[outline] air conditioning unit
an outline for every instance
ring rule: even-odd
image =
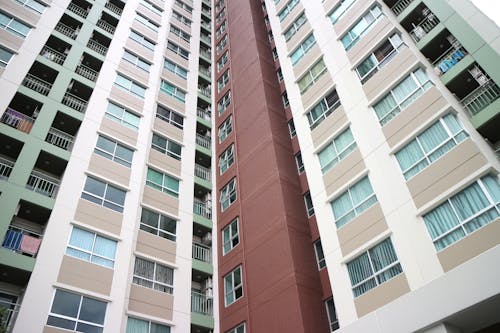
[[[212,234],[209,232],[207,232],[202,238],[202,243],[205,245],[211,245],[212,241]]]
[[[469,69],[469,72],[480,85],[483,85],[488,82],[489,79],[488,78],[482,71],[479,67],[475,66],[473,68]]]

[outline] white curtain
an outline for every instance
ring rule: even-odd
[[[127,324],[126,333],[148,333],[148,329],[149,323],[146,321],[133,318],[129,317],[127,321]]]

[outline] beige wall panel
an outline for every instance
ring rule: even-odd
[[[183,8],[182,8],[176,4],[174,5],[176,6],[172,8],[174,9],[184,16],[192,20],[192,13],[190,13]],[[187,1],[186,3],[192,7],[193,3],[192,1]]]
[[[161,211],[165,212],[170,215],[174,216],[178,216],[179,212],[178,213],[179,205],[179,200],[169,195],[154,189],[146,185],[144,188],[143,198],[142,202]]]
[[[318,100],[328,89],[330,87],[333,85],[333,81],[327,69],[326,69],[317,82],[316,82],[302,95],[302,99],[303,105],[309,105]]]
[[[308,69],[312,65],[322,56],[322,53],[317,43],[316,44],[312,46],[302,59],[300,59],[298,63],[297,62],[293,68],[293,70],[296,78],[297,77],[301,77]]]
[[[141,230],[139,230],[138,235],[136,246],[136,251],[153,257],[168,262],[175,263],[176,249],[176,243],[167,239],[163,238]]]
[[[350,253],[368,242],[388,229],[388,227],[385,221],[383,213],[379,203],[377,203],[366,210],[349,222],[338,229],[337,232],[341,251],[344,256]]]
[[[125,44],[125,48],[126,48],[139,56],[152,63],[154,58],[154,55],[152,51],[142,46],[138,43],[129,39],[128,38]]]
[[[376,97],[379,93],[388,89],[388,85],[393,82],[405,72],[419,62],[418,58],[414,55],[410,49],[406,47],[398,54],[385,66],[375,74],[363,85],[363,89],[369,101]]]
[[[479,151],[474,143],[470,139],[463,142],[438,160],[411,179],[407,184],[417,209],[428,203],[445,191],[458,183],[468,176],[488,163],[485,157]]]
[[[2,10],[7,13],[32,26],[35,27],[38,21],[39,21],[40,15],[29,9],[20,5],[16,2],[12,1],[2,1]]]
[[[161,77],[167,81],[186,91],[187,91],[187,80],[185,80],[181,78],[167,69],[163,69],[162,72]]]
[[[87,200],[79,199],[77,207],[74,218],[77,221],[111,233],[119,236],[121,232],[121,228],[123,215],[120,213],[93,203]]]
[[[281,24],[282,31],[292,23],[304,9],[302,3],[298,3],[293,9],[287,16]],[[281,9],[276,12],[278,15],[281,10]],[[283,1],[284,4],[288,3],[288,1]],[[284,7],[286,6],[281,6]]]
[[[388,123],[382,127],[383,132],[387,140],[388,145],[392,148],[398,143],[413,133],[415,129],[419,127],[443,108],[447,105],[447,101],[442,96],[436,87],[431,87],[406,108],[397,115]]]
[[[300,43],[312,30],[310,23],[307,20],[300,28],[290,39],[287,43],[287,48],[288,52],[292,52]],[[284,33],[288,28],[287,26],[283,32]]]
[[[163,170],[173,174],[180,178],[181,170],[181,161],[175,159],[154,149],[150,149],[148,162],[153,165]]]
[[[159,26],[161,25],[161,16],[152,11],[144,6],[140,4],[141,5],[137,6],[137,10],[136,11],[154,22]],[[161,8],[163,8],[163,6],[158,6]]]
[[[361,173],[366,167],[360,152],[358,148],[357,148],[352,152],[345,158],[337,164],[331,169],[323,175],[323,179],[327,195],[328,196],[335,192],[340,188],[344,186],[357,175]]]
[[[23,43],[24,40],[2,29],[0,29],[0,38],[2,45],[3,45],[9,49],[16,52],[19,51],[20,48]]]
[[[156,317],[168,320],[172,320],[173,314],[173,303],[174,297],[172,295],[136,285],[132,284],[130,290],[130,295],[128,307],[129,310],[147,315]]]
[[[88,170],[93,173],[100,175],[117,183],[125,187],[128,187],[130,179],[131,169],[124,166],[118,163],[104,157],[94,153],[91,158],[89,164]]]
[[[134,20],[131,26],[131,28],[153,42],[156,43],[159,41],[157,39],[158,37],[157,33],[147,27],[141,23],[138,22]]]
[[[320,145],[329,137],[330,137],[331,133],[335,132],[341,128],[348,120],[342,105],[335,110],[315,128],[312,130],[311,134],[314,145],[316,148]]]
[[[390,21],[386,17],[382,17],[377,23],[376,22],[374,27],[353,46],[347,53],[347,55],[352,65],[359,62],[363,58],[381,41],[394,27]]]
[[[135,96],[131,93],[121,89],[113,85],[110,94],[110,98],[116,100],[120,104],[130,109],[139,113],[143,113],[144,100],[140,98]]]
[[[397,276],[385,282],[373,289],[355,299],[355,305],[358,317],[361,317],[368,313],[373,311],[392,301],[409,292],[410,290],[407,279],[404,273],[402,273]]]
[[[189,64],[188,60],[171,51],[166,48],[165,51],[165,57],[178,64],[185,68],[188,68]]]
[[[159,0],[147,0],[154,4],[158,7],[162,9],[164,9],[165,3]]]
[[[157,100],[162,104],[163,104],[176,111],[177,111],[182,114],[185,114],[185,104],[181,102],[175,98],[168,95],[160,90],[158,94]]]
[[[122,59],[119,63],[119,71],[125,75],[132,78],[144,86],[147,86],[148,84],[149,77],[149,73],[135,66],[129,62]]]
[[[329,15],[331,10],[339,4],[341,3],[341,0],[326,0],[323,5],[326,14]]]
[[[137,132],[120,124],[115,122],[112,120],[107,118],[103,118],[100,127],[100,131],[127,143],[132,146],[136,146],[137,142]]]
[[[437,254],[444,271],[446,272],[454,268],[484,252],[500,244],[500,218],[499,218],[448,247]]]
[[[362,17],[370,8],[374,4],[375,0],[357,0],[345,13],[335,24],[333,27],[335,32],[338,36],[342,35]]]
[[[179,142],[183,142],[183,131],[180,129],[162,120],[157,117],[155,117],[153,128],[153,129],[159,133],[172,138],[173,139]]]
[[[190,46],[189,42],[170,32],[169,32],[168,36],[168,40],[169,40],[175,43],[181,47],[189,51],[190,47]]]
[[[43,333],[68,333],[68,330],[49,326],[44,326]]]
[[[65,255],[60,268],[57,280],[59,282],[79,288],[106,295],[110,295],[111,288],[113,277],[113,270],[99,265],[94,264],[81,260]]]

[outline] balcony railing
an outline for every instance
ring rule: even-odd
[[[489,105],[494,101],[500,97],[500,89],[494,82],[490,80],[477,88],[464,98],[463,98],[461,102],[466,109],[467,109],[471,116],[478,114],[478,113]]]
[[[194,243],[192,245],[192,258],[198,260],[208,263],[212,263],[211,256],[211,248],[200,244]]]
[[[211,59],[211,52],[209,51],[204,50],[200,50],[200,55],[201,55],[206,58],[209,59]]]
[[[108,1],[105,5],[105,7],[115,14],[120,15],[122,14],[122,9],[115,5],[109,2]]]
[[[195,164],[195,176],[208,181],[211,181],[211,170],[198,164]]]
[[[76,38],[79,32],[79,30],[76,30],[60,22],[55,26],[55,30],[68,37],[73,39],[77,39]]]
[[[69,151],[71,151],[73,144],[74,141],[74,137],[66,133],[55,128],[51,127],[48,133],[45,141],[63,149]]]
[[[196,144],[197,144],[205,148],[210,149],[211,143],[211,138],[206,136],[201,135],[197,133],[196,136]]]
[[[200,65],[199,69],[200,73],[201,73],[209,77],[211,77],[210,68],[201,67]]]
[[[36,120],[22,113],[8,107],[2,116],[0,120],[3,123],[9,126],[13,127],[22,132],[29,133],[35,121]]]
[[[208,30],[212,29],[211,28],[211,25],[209,23],[205,22],[202,21],[201,24],[201,26]]]
[[[204,15],[210,16],[211,15],[211,11],[210,10],[202,9],[202,13],[206,14]]]
[[[443,75],[445,73],[453,67],[462,59],[467,55],[467,51],[461,45],[458,49],[456,46],[452,46],[452,47],[445,51],[433,64],[439,71],[439,75]]]
[[[116,29],[114,26],[107,22],[101,19],[100,18],[97,22],[97,26],[101,28],[111,34],[115,34],[114,33]]]
[[[33,170],[25,187],[33,191],[49,197],[54,198],[57,194],[59,187],[59,180],[55,178],[49,176],[39,171]]]
[[[86,18],[88,14],[88,10],[81,7],[73,3],[70,3],[67,8],[70,11],[82,17],[82,18]]]
[[[427,33],[431,31],[435,26],[439,24],[439,20],[438,19],[434,14],[430,14],[425,18],[416,26],[414,28],[410,33],[410,34],[415,42],[419,42],[423,37],[427,35]]]
[[[28,73],[24,79],[22,83],[22,85],[43,95],[47,96],[52,88],[52,84],[41,79],[33,75]]]
[[[46,58],[60,65],[62,65],[66,59],[66,55],[55,50],[47,46],[44,46],[39,54]]]
[[[12,331],[21,305],[18,303],[14,303],[6,299],[0,299],[0,308],[6,309],[2,316],[0,316],[0,329],[4,329],[0,332],[6,332],[11,333]]]
[[[207,97],[211,97],[211,87],[209,86],[198,86],[198,91],[203,95]]]
[[[9,159],[0,156],[0,179],[8,179],[8,178],[10,175],[15,164],[14,161],[12,161]]]
[[[401,12],[402,12],[414,1],[412,0],[400,0],[394,4],[391,8],[391,9],[397,17]]]
[[[90,80],[95,82],[99,73],[91,68],[86,66],[82,64],[81,64],[76,67],[75,72],[80,75]]]
[[[108,49],[107,47],[101,44],[95,40],[90,38],[87,44],[87,47],[92,50],[102,55],[105,55]]]
[[[210,120],[211,118],[211,113],[210,109],[197,108],[197,115],[198,117],[206,120]]]
[[[213,297],[204,295],[204,294],[199,293],[195,292],[192,292],[191,297],[191,311],[193,312],[202,314],[210,316],[213,314]]]
[[[66,92],[62,100],[62,103],[67,106],[77,111],[84,113],[86,109],[88,102],[76,96],[75,96],[68,92]]]
[[[42,240],[42,235],[24,228],[16,226],[10,225],[3,240],[2,247],[9,249],[17,253],[33,257],[36,257],[39,249],[40,244]]]
[[[211,219],[212,212],[211,211],[211,207],[209,203],[206,203],[202,201],[195,199],[194,202],[193,209],[193,213],[204,217],[208,219]]]
[[[209,35],[205,35],[204,34],[200,35],[201,40],[202,40],[207,43],[210,44],[211,44],[211,39]]]

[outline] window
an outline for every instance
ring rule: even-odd
[[[326,267],[326,263],[323,250],[322,247],[321,240],[319,240],[314,243],[314,248],[315,250],[318,267],[320,270]]]
[[[269,30],[268,34],[268,38],[270,42],[273,42],[274,40],[274,36],[271,30],[270,32]]]
[[[176,240],[176,228],[177,222],[176,220],[142,207],[142,212],[140,222],[140,230],[142,230],[157,236],[168,239],[175,242]]]
[[[225,304],[226,307],[233,303],[240,298],[243,297],[242,274],[241,266],[240,266],[234,270],[224,277]]]
[[[94,152],[99,155],[123,165],[130,168],[132,160],[133,154],[133,150],[130,149],[122,145],[111,139],[99,135]]]
[[[281,68],[278,68],[277,72],[275,73],[277,73],[277,77],[280,83],[284,79],[283,76]]]
[[[131,29],[131,33],[129,37],[132,40],[138,43],[142,46],[150,50],[154,51],[155,43],[146,38],[142,35],[132,30]]]
[[[278,16],[281,23],[295,7],[299,2],[299,0],[290,0],[285,6],[279,13]]]
[[[26,7],[40,14],[41,14],[45,11],[46,7],[46,5],[34,0],[14,0],[21,5],[21,6]]]
[[[406,77],[396,86],[377,103],[373,107],[381,125],[385,125],[420,96],[428,89],[432,86],[432,82],[429,79],[424,71],[420,68],[419,68]]]
[[[398,34],[394,34],[385,41],[356,67],[356,71],[360,79],[362,84],[366,83],[369,79],[391,60],[397,53],[398,55],[400,49],[405,45],[401,38]]]
[[[284,108],[287,108],[289,105],[289,101],[288,96],[286,91],[282,94],[281,98],[282,96],[282,101]]]
[[[230,73],[229,70],[225,70],[227,71],[219,78],[217,82],[218,82],[218,92],[222,91],[222,89],[226,86],[229,81],[230,77]]]
[[[170,25],[170,32],[175,35],[181,38],[187,42],[189,43],[190,41],[190,35],[181,29],[173,25]]]
[[[354,296],[357,297],[363,294],[390,279],[402,273],[402,268],[399,262],[391,241],[390,237],[382,242],[365,252],[351,261],[347,263],[347,267],[351,282]]]
[[[184,68],[167,59],[165,59],[164,64],[164,68],[180,77],[180,78],[185,79],[187,79],[187,70]]]
[[[303,173],[305,169],[304,168],[303,160],[302,159],[301,152],[300,152],[295,155],[295,159],[297,167],[298,172],[299,174]]]
[[[170,327],[145,320],[136,319],[128,316],[127,323],[126,333],[170,333]]]
[[[228,61],[229,57],[229,54],[227,50],[221,57],[221,58],[218,59],[217,64],[217,70],[220,71],[225,65]]]
[[[175,0],[175,4],[179,7],[183,9],[189,13],[192,13],[193,8],[189,6],[183,2],[178,0]]]
[[[68,246],[67,245],[66,254],[70,256],[106,267],[113,268],[115,258],[117,241],[100,236],[92,232],[75,227],[73,227]]]
[[[117,74],[115,81],[115,85],[117,86],[123,90],[130,92],[138,97],[143,98],[144,98],[146,90],[146,88],[140,85],[134,81],[125,77],[120,74]]]
[[[170,41],[168,41],[167,44],[167,49],[177,54],[183,58],[187,60],[189,57],[189,52],[183,48],[176,44]]]
[[[150,168],[148,168],[147,175],[146,185],[151,187],[155,189],[166,193],[174,197],[178,198],[179,188],[179,180]]]
[[[395,155],[406,179],[408,180],[445,154],[459,143],[468,137],[468,136],[454,114],[449,114],[434,123],[427,129],[406,145],[402,149],[395,153]]]
[[[315,214],[311,196],[310,193],[311,192],[308,192],[304,194],[304,200],[307,213],[308,218],[309,217],[311,217]]]
[[[228,331],[227,333],[245,333],[245,323],[243,323],[234,328]]]
[[[359,20],[356,23],[345,35],[341,37],[341,41],[346,51],[353,47],[364,35],[370,31],[376,21],[383,16],[380,6],[375,5]]]
[[[133,277],[133,283],[141,286],[169,294],[173,294],[173,280],[174,270],[171,268],[157,263],[140,258],[136,257],[135,262]]]
[[[47,321],[47,325],[61,328],[73,331],[83,332],[102,333],[107,303],[77,294],[57,289],[56,289],[50,312]]]
[[[149,73],[150,68],[151,64],[146,61],[138,56],[126,50],[125,49],[122,59],[129,62],[135,66]]]
[[[177,160],[181,160],[181,145],[169,139],[163,137],[155,133],[153,133],[151,148],[156,150],[168,156],[172,157]]]
[[[109,102],[105,115],[108,118],[127,127],[137,131],[139,126],[140,117],[130,112],[126,109],[113,103]]]
[[[339,228],[357,216],[370,207],[374,205],[377,201],[376,195],[374,193],[370,182],[368,176],[366,176],[353,185],[331,202],[336,225]]]
[[[227,41],[228,39],[226,34],[217,45],[216,48],[217,54],[218,54],[224,49],[227,44]]]
[[[238,219],[234,219],[228,226],[224,228],[222,232],[223,244],[223,255],[227,254],[229,252],[235,247],[239,244]]]
[[[221,211],[222,211],[226,210],[229,206],[237,200],[236,182],[236,178],[233,178],[230,182],[223,187],[220,193]]]
[[[162,15],[163,9],[155,5],[149,1],[145,0],[140,0],[140,4],[146,8],[150,10],[154,13],[158,15]]]
[[[279,57],[278,54],[276,47],[275,46],[272,50],[273,59],[276,61],[278,58]]]
[[[227,108],[229,106],[231,102],[231,91],[229,91],[219,100],[218,105],[218,112],[220,116]]]
[[[356,143],[352,135],[350,128],[348,128],[338,135],[324,148],[318,153],[318,156],[323,174],[332,168],[340,161],[350,154],[356,147]]]
[[[183,128],[183,122],[184,118],[179,114],[167,108],[160,105],[157,105],[156,116],[157,117],[166,122],[182,130]]]
[[[28,25],[25,24],[13,17],[2,12],[0,12],[0,29],[6,30],[7,31],[19,37],[24,38],[27,36],[31,29]]]
[[[111,209],[121,213],[123,210],[126,192],[125,191],[89,176],[87,176],[86,182],[82,193],[81,198],[85,199],[97,204]]]
[[[222,143],[225,139],[232,131],[232,118],[230,115],[221,125],[218,130],[219,142],[220,143]]]
[[[219,160],[219,164],[220,174],[223,174],[234,162],[234,146],[233,144],[223,152],[220,156]]]
[[[0,46],[0,68],[5,68],[8,64],[10,60],[14,54],[13,52],[5,48]]]
[[[439,206],[423,216],[425,224],[437,251],[440,251],[486,225],[497,219],[500,215],[500,187],[498,177],[493,175],[487,175],[466,188],[460,192],[452,196]]]
[[[333,10],[329,16],[332,23],[333,24],[335,24],[347,11],[356,0],[342,0]]]
[[[216,15],[216,24],[218,24],[225,18],[226,14],[225,7],[223,10]]]
[[[144,25],[148,28],[154,31],[154,32],[158,32],[159,28],[159,26],[155,23],[147,18],[139,14],[137,14],[137,15],[135,18],[136,21]]]
[[[225,21],[217,28],[216,33],[216,37],[219,38],[226,30],[226,23]]]
[[[296,131],[295,126],[293,120],[294,119],[292,119],[288,121],[288,126],[290,137],[293,138],[296,136]]]
[[[284,33],[285,40],[288,41],[292,38],[291,37],[295,35],[298,30],[302,27],[307,20],[305,13],[302,13],[291,25]]]
[[[185,102],[185,98],[186,92],[175,86],[166,81],[162,80],[160,87],[160,90],[170,96],[176,99],[181,102]]]
[[[340,102],[339,97],[336,91],[337,90],[333,90],[324,97],[307,113],[307,117],[309,122],[310,128],[313,129],[317,126],[324,120],[336,109],[340,106]]]
[[[323,75],[326,71],[326,67],[322,58],[317,63],[312,66],[297,82],[300,90],[300,93],[303,94],[316,82],[318,81],[322,74]]]
[[[291,54],[290,57],[292,64],[292,65],[296,65],[312,47],[316,42],[313,34],[310,34]]]
[[[335,331],[335,330],[339,329],[339,326],[337,317],[334,303],[333,298],[329,298],[325,303],[331,331]]]
[[[225,1],[223,0],[221,0],[217,2],[216,5],[216,10],[217,12],[221,10],[225,5]]]
[[[175,10],[172,12],[172,16],[177,20],[185,25],[189,27],[191,26],[191,20],[190,20],[186,17],[182,15],[176,11]]]

